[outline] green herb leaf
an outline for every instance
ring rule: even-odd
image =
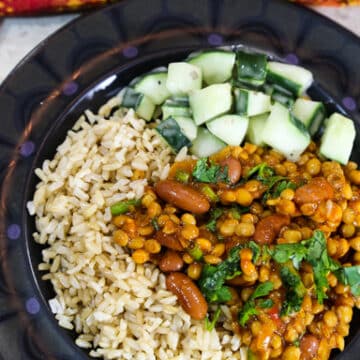
[[[253,255],[252,259],[253,263],[256,263],[260,257],[261,255],[261,249],[259,245],[255,242],[254,241],[250,241],[247,245],[250,250],[252,251]]]
[[[271,195],[272,198],[278,198],[285,189],[290,189],[295,190],[297,186],[296,185],[294,182],[285,180],[280,180],[276,185]]]
[[[241,274],[239,252],[241,248],[239,245],[230,250],[229,256],[224,261],[217,265],[213,265],[205,264],[200,278],[198,284],[201,291],[209,303],[221,303],[229,301],[232,298],[231,293],[228,287],[224,285],[225,281],[233,278],[236,276]]]
[[[212,162],[208,165],[208,158],[202,158],[197,161],[195,168],[192,173],[193,179],[199,182],[212,183],[224,182],[229,183],[228,170],[227,166],[223,167],[219,165]]]
[[[274,286],[272,282],[270,281],[266,281],[266,282],[259,284],[255,290],[252,294],[250,298],[253,299],[266,296],[273,290]]]
[[[256,308],[256,304],[255,299],[266,296],[273,290],[273,284],[270,280],[261,284],[259,284],[255,290],[244,305],[243,308],[239,311],[238,318],[240,325],[244,327],[251,316],[256,315],[258,314],[258,310]],[[267,299],[270,300],[272,299]]]
[[[112,215],[115,216],[122,214],[124,214],[130,211],[131,206],[139,206],[141,203],[141,199],[135,199],[131,200],[128,200],[119,202],[111,206],[110,209]]]
[[[278,263],[282,264],[287,262],[290,260],[292,261],[295,268],[299,269],[301,261],[306,257],[307,251],[306,247],[302,244],[280,244],[275,246],[272,250],[269,250],[273,259]]]
[[[258,306],[264,309],[268,309],[273,307],[274,305],[274,301],[271,299],[259,299],[258,304]]]
[[[222,308],[218,307],[214,314],[213,318],[214,319],[210,320],[208,315],[206,316],[205,321],[205,328],[207,331],[211,331],[214,329],[219,318],[221,313],[221,309]]]
[[[285,300],[282,306],[281,313],[282,316],[291,314],[300,310],[304,297],[306,293],[306,289],[304,285],[301,280],[301,278],[291,262],[288,262],[281,266],[280,273],[281,278],[283,283],[286,290]]]
[[[188,252],[193,259],[197,261],[201,260],[203,256],[203,252],[196,243],[195,244],[192,248],[188,248]]]
[[[208,223],[207,222],[206,227],[209,231],[214,232],[216,231],[216,223],[219,218],[220,218],[224,211],[223,209],[219,208],[215,208],[211,210],[210,215],[210,219]]]
[[[354,296],[359,297],[360,295],[360,265],[355,265],[357,266],[345,267],[341,268],[334,272],[340,282],[346,285],[350,286],[351,292]]]

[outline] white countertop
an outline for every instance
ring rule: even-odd
[[[65,15],[43,17],[29,18],[0,19],[0,82],[1,83],[14,66],[30,51],[43,40],[52,33],[79,15],[77,14]],[[360,6],[356,7],[344,8],[316,8],[317,11],[331,18],[360,36]]]

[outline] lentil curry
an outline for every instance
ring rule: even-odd
[[[360,221],[360,172],[352,161],[345,166],[333,161],[322,161],[317,155],[317,146],[312,142],[297,162],[292,162],[273,150],[247,143],[243,146],[229,146],[211,157],[173,163],[167,179],[148,187],[141,200],[117,204],[111,208],[115,226],[114,241],[129,250],[136,263],[154,262],[166,275],[166,285],[178,298],[181,305],[194,319],[205,320],[205,326],[210,329],[221,325],[221,304],[228,304],[233,315],[233,331],[239,334],[244,345],[248,346],[248,358],[253,359],[328,359],[333,348],[344,349],[344,337],[348,335],[354,306],[360,307],[360,235],[358,228]]]

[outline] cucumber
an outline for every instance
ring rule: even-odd
[[[278,62],[269,62],[268,65],[267,77],[267,81],[276,85],[289,91],[296,96],[299,96],[303,93],[309,88],[313,81],[313,77],[312,73],[308,70],[302,67],[295,65],[286,64]]]
[[[356,134],[355,126],[352,120],[338,113],[333,113],[325,122],[325,127],[324,132],[321,138],[320,153],[325,157],[329,159],[337,161],[345,166],[349,160],[353,146]]]
[[[242,51],[236,51],[236,82],[239,84],[244,84],[256,86],[260,86],[264,84],[266,79],[267,71],[267,59],[266,55],[261,54],[249,53]]]
[[[189,105],[189,102],[187,97],[176,97],[178,98],[167,99],[160,109],[162,109],[163,119],[165,119],[171,116],[191,117],[191,113]]]
[[[176,153],[180,151],[184,146],[191,147],[191,142],[181,130],[179,125],[176,120],[172,118],[168,118],[160,123],[155,129],[173,150]]]
[[[166,86],[167,76],[167,72],[155,72],[155,71],[146,74],[137,79],[136,83],[134,85],[134,89],[138,92],[142,93],[147,96],[155,105],[159,105],[163,103],[170,95],[170,94]]]
[[[270,111],[271,105],[271,100],[270,96],[265,94],[261,92],[251,90],[243,89],[235,89],[235,109],[237,114],[247,116],[253,116],[262,114]]]
[[[292,108],[295,102],[295,99],[293,94],[285,89],[282,88],[273,84],[272,85],[268,84],[264,84],[263,88],[266,94],[270,96],[273,102],[278,102],[288,108]]]
[[[192,141],[196,138],[198,130],[198,128],[192,118],[188,117],[184,117],[174,116],[173,118],[175,119],[178,124],[180,128],[182,133],[191,141]]]
[[[235,60],[235,52],[217,49],[215,50],[209,50],[196,53],[190,55],[188,61],[190,63],[197,66],[202,70],[203,80],[207,85],[210,85],[218,83],[223,83],[227,81],[231,78],[234,66]]]
[[[303,122],[309,131],[310,135],[313,136],[318,131],[324,120],[326,116],[326,111],[324,106],[322,102],[313,101],[301,98],[298,98],[295,103],[293,107],[293,115],[298,119]]]
[[[263,140],[263,130],[265,127],[266,122],[269,116],[269,113],[265,113],[267,114],[262,114],[254,117],[250,117],[249,119],[249,123],[246,137],[249,142],[254,144],[258,146],[264,146],[265,144]]]
[[[201,89],[202,83],[202,76],[201,69],[197,66],[190,64],[186,62],[178,62],[176,63],[170,63],[168,67],[168,74],[166,84],[168,91],[173,95],[186,95],[190,92],[194,90]]]
[[[217,84],[211,85],[200,90],[196,90],[189,94],[189,101],[193,116],[196,125],[200,125],[207,121],[224,114],[230,111],[232,105],[232,101],[231,86],[229,83]]]
[[[270,115],[266,122],[262,135],[265,143],[284,155],[291,161],[297,161],[304,150],[306,149],[310,142],[311,138],[303,123],[293,117],[288,109],[279,103],[275,103],[272,108]]]
[[[206,123],[206,125],[209,131],[227,144],[235,146],[240,145],[245,137],[248,126],[249,121],[247,117],[236,115],[232,115],[224,115],[214,119]]]
[[[156,106],[150,99],[150,98],[143,94],[138,92],[128,86],[124,91],[124,94],[122,100],[121,106],[127,108],[133,108],[138,116],[148,121],[151,120],[154,114]]]
[[[199,126],[197,136],[195,140],[193,141],[192,146],[190,150],[192,154],[198,157],[198,158],[207,157],[217,152],[226,147],[226,144],[208,131],[208,130]]]

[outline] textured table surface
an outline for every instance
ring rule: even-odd
[[[15,67],[18,62],[38,44],[48,36],[70,21],[80,15],[75,14],[68,15],[34,18],[0,19],[0,83],[4,80],[8,73]],[[315,10],[329,17],[360,36],[360,5],[359,7],[343,8],[318,8]]]

